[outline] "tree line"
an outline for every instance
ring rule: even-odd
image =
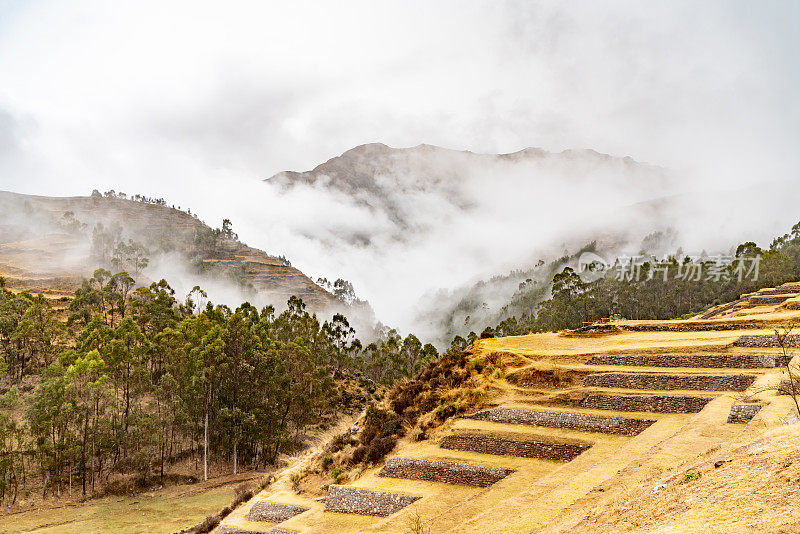
[[[572,267],[563,266],[569,258],[562,258],[559,262],[563,267],[553,276],[550,298],[530,300],[538,302],[520,315],[510,315],[496,325],[485,330],[486,334],[509,335],[577,328],[583,324],[612,316],[645,320],[671,319],[694,315],[714,306],[738,299],[742,294],[800,279],[800,222],[786,234],[777,238],[765,249],[752,242],[741,243],[737,248],[730,263],[722,265],[712,258],[694,262],[688,257],[682,259],[672,256],[665,261],[649,258],[638,266],[636,276],[619,276],[620,270],[607,270],[597,280],[586,281]],[[546,288],[539,284],[521,285],[519,294],[514,297],[518,302],[530,297],[540,297]],[[739,276],[742,272],[750,272],[754,261],[758,261],[758,275]],[[478,337],[474,332],[468,338],[469,342]]]
[[[297,446],[301,432],[337,410],[336,380],[346,376],[388,385],[400,378],[416,374],[426,362],[439,357],[434,346],[422,344],[412,333],[404,338],[390,328],[364,346],[343,314],[322,321],[308,311],[300,298],[292,297],[280,314],[271,306],[258,309],[246,302],[234,309],[212,303],[198,286],[182,301],[165,280],[138,288],[130,274],[98,269],[60,309],[42,295],[15,293],[0,287],[0,397],[0,500],[14,501],[21,488],[40,486],[43,494],[61,495],[66,491],[89,495],[116,474],[135,474],[143,481],[156,477],[162,480],[172,464],[183,460],[208,477],[209,462],[220,460],[232,464],[232,471],[263,467]]]

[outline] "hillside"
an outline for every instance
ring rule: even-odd
[[[0,274],[11,289],[40,292],[53,297],[69,295],[103,263],[92,251],[93,231],[98,223],[108,230],[119,228],[119,240],[131,239],[142,243],[148,250],[151,270],[143,269],[141,277],[145,282],[149,273],[155,279],[165,278],[178,289],[188,292],[194,284],[221,286],[214,296],[235,290],[247,297],[282,306],[292,294],[301,297],[312,310],[321,311],[335,304],[336,299],[301,272],[275,257],[222,235],[208,242],[213,230],[188,213],[163,205],[104,196],[55,198],[0,192]]]
[[[778,385],[787,378],[786,358],[775,342],[774,330],[800,318],[794,302],[800,294],[800,283],[760,292],[725,316],[675,321],[618,321],[593,329],[478,340],[443,375],[430,378],[430,371],[395,392],[388,406],[403,406],[404,435],[386,460],[374,465],[347,467],[348,446],[326,461],[324,453],[297,463],[272,485],[226,519],[217,533],[475,532],[796,532],[800,514],[795,504],[800,473],[792,454],[800,437],[793,399]],[[416,392],[412,404],[402,391]],[[364,434],[357,424],[350,432]],[[426,406],[430,398],[441,400]]]

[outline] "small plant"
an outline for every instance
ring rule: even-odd
[[[407,532],[414,534],[430,534],[430,528],[426,527],[417,509],[415,509],[410,515],[408,519],[408,528]]]
[[[321,464],[322,470],[326,470],[331,466],[333,462],[333,458],[331,454],[328,454],[323,457]]]
[[[698,472],[688,472],[684,474],[683,484],[688,483],[693,481],[698,480],[701,478],[702,474]]]
[[[300,481],[301,483],[303,477],[301,473],[296,472],[291,474],[290,479],[292,486],[293,491],[297,492],[300,488]]]

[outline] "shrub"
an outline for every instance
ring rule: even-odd
[[[338,484],[344,479],[344,475],[339,467],[335,467],[331,472],[331,477],[334,483]]]

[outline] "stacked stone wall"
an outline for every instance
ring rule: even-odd
[[[740,347],[759,348],[774,348],[779,347],[776,336],[772,333],[767,335],[745,335],[741,336],[734,342],[734,346]],[[786,346],[789,347],[796,348],[800,347],[800,336],[794,335],[786,337]]]
[[[632,389],[671,390],[737,391],[745,391],[756,379],[756,375],[684,375],[607,373],[590,375],[585,378],[583,383],[585,387],[598,387]]]
[[[762,329],[765,325],[758,323],[749,323],[731,324],[726,323],[722,324],[680,324],[676,325],[664,324],[621,324],[617,325],[622,329],[627,331],[642,332],[692,332],[715,331],[744,330],[742,329]]]
[[[786,366],[786,359],[781,355],[770,355],[766,354],[748,355],[700,354],[658,354],[654,355],[600,355],[591,357],[585,364],[592,365],[616,365],[636,367],[711,368],[770,368]]]
[[[776,395],[792,395],[793,391],[791,382],[787,379],[782,379],[778,385]],[[800,395],[800,385],[796,381],[795,385],[795,389]]]
[[[248,521],[265,522],[280,523],[308,510],[309,508],[305,507],[285,504],[275,503],[267,501],[257,501],[251,508],[247,516]]]
[[[409,458],[389,458],[384,466],[376,475],[383,477],[440,482],[451,484],[468,485],[482,487],[488,487],[514,472],[514,469],[482,466]]]
[[[780,304],[784,302],[794,295],[767,296],[763,295],[756,295],[748,298],[749,305],[759,306],[768,305],[775,305]]]
[[[616,411],[628,411],[662,413],[698,413],[714,398],[708,397],[652,395],[624,395],[596,394],[589,396],[582,401],[581,405],[586,408]]]
[[[763,405],[757,404],[751,405],[732,405],[728,416],[727,423],[749,423],[752,419],[761,409]]]
[[[467,418],[502,423],[521,424],[554,428],[561,428],[584,431],[633,436],[639,434],[656,421],[652,420],[606,416],[586,414],[539,411],[504,408],[494,408],[485,410],[463,417]]]
[[[214,532],[216,534],[265,534],[265,531],[256,531],[247,529],[243,529],[238,527],[232,527],[224,525],[220,525]]]
[[[797,294],[800,290],[800,287],[796,286],[788,286],[780,286],[776,288],[766,289],[759,290],[756,295],[766,296],[767,295],[771,296],[774,295],[788,295],[792,296]]]
[[[452,434],[443,438],[440,442],[441,448],[475,452],[487,454],[515,456],[519,457],[544,459],[558,461],[569,461],[590,448],[589,444],[548,442],[529,440],[521,440],[474,434]]]
[[[325,500],[325,512],[334,512],[385,517],[391,515],[411,504],[421,498],[417,496],[369,490],[350,486],[330,485]]]

